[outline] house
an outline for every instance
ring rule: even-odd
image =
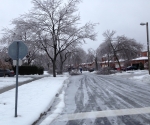
[[[133,65],[137,67],[138,69],[141,63],[142,65],[143,63],[144,68],[147,69],[148,69],[148,58],[147,54],[148,55],[147,51],[142,51],[144,52],[141,52],[137,58],[130,60],[119,59],[120,64],[121,68],[126,68],[127,66],[131,66]],[[101,68],[107,67],[111,67],[113,69],[118,69],[119,71],[119,65],[116,59],[112,57],[111,58],[111,59],[108,63],[107,57],[105,56],[103,57],[102,57],[101,61],[98,62],[98,67],[103,67]],[[91,69],[95,69],[95,63],[94,61],[92,62],[86,63],[82,63],[77,66],[72,65],[74,64],[70,65],[66,65],[67,68],[71,67],[72,68],[77,68],[82,67],[82,69],[86,71]]]
[[[139,57],[131,60],[130,63],[132,65],[137,66],[135,67],[139,68],[139,65],[142,64],[143,64],[145,69],[148,69],[148,56],[142,56],[144,57]]]
[[[81,67],[82,67],[82,69],[86,71],[91,69],[95,69],[95,62],[90,62],[86,63],[82,63],[78,65]]]
[[[134,65],[135,66],[138,68],[139,68],[139,65],[142,64],[143,64],[145,69],[149,68],[148,67],[148,55],[147,51],[144,51],[139,54],[139,57],[136,58],[128,61],[121,59],[119,60],[121,67],[121,68],[125,68],[125,67]],[[109,61],[109,67],[116,69],[120,68],[119,67],[118,63],[113,57],[112,60]],[[100,62],[100,66],[103,67],[108,67],[108,61],[106,57],[104,57],[100,60],[103,60]]]

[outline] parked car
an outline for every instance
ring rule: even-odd
[[[7,69],[3,70],[5,69],[0,69],[0,77],[4,77],[5,76],[10,77],[14,77],[15,74],[14,71],[8,70],[10,69]]]
[[[139,69],[135,66],[129,66],[125,69],[128,70],[136,70]]]
[[[94,68],[92,68],[88,69],[89,72],[93,72],[94,70]]]
[[[126,71],[128,69],[124,67],[121,68],[122,71]]]

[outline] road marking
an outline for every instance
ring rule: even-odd
[[[74,114],[67,114],[59,116],[57,120],[60,121],[64,121],[75,120],[84,119],[93,118],[108,117],[117,116],[130,115],[145,114],[150,113],[150,107],[146,107],[144,108],[140,108],[128,109],[112,110],[99,111],[91,112],[76,113]]]

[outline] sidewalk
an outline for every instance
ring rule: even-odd
[[[38,80],[42,78],[50,76],[51,75],[41,75],[43,76],[36,77],[32,77],[28,79],[26,79],[20,82],[18,82],[18,87],[25,84],[29,83],[33,81]],[[16,87],[16,82],[14,84],[6,85],[5,85],[2,87],[0,87],[0,94],[10,90]],[[2,77],[0,78],[8,79],[8,77],[4,77],[6,78]],[[16,77],[14,77],[12,78],[16,79]],[[1,84],[1,80],[0,82]],[[10,78],[10,80],[11,80],[11,79]]]
[[[51,105],[53,102],[55,98],[55,95],[58,94],[58,93],[65,83],[64,81],[69,78],[67,77],[69,76],[63,75],[55,77],[45,77],[38,80],[33,81],[28,84],[21,85],[18,89],[18,108],[17,113],[18,117],[14,117],[15,111],[15,89],[12,89],[8,91],[1,94],[0,95],[0,124],[5,125],[30,125],[34,123],[40,116],[43,113],[48,110],[48,109]],[[6,79],[5,79],[6,81],[8,80]]]

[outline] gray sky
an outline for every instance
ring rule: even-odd
[[[138,42],[143,43],[141,44],[145,45],[147,44],[146,35],[146,26],[140,26],[141,21],[142,22],[149,22],[149,26],[150,24],[150,13],[149,15],[150,9],[150,0],[84,0],[80,3],[79,8],[79,12],[81,17],[81,21],[83,24],[87,22],[99,23],[100,24],[96,26],[96,31],[98,34],[97,39],[98,40],[94,41],[87,40],[87,44],[84,44],[83,47],[86,51],[89,47],[95,49],[103,42],[104,38],[102,35],[106,30],[114,30],[116,31],[116,35],[124,35],[130,38],[134,38]],[[19,17],[19,15],[23,14],[32,8],[31,0],[1,0],[0,9],[0,30],[5,27],[9,27],[7,28],[13,27],[10,25],[12,19]]]

